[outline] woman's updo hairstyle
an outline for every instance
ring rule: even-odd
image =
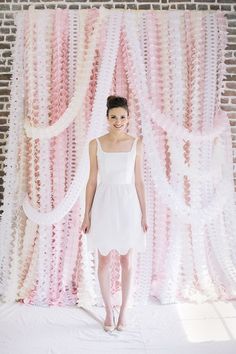
[[[127,99],[124,97],[112,95],[111,95],[107,97],[107,118],[108,116],[109,109],[111,109],[117,107],[124,107],[122,108],[126,109],[128,116],[129,114]]]

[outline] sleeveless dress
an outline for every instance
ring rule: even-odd
[[[98,137],[96,138],[97,144],[98,180],[97,186],[91,208],[91,220],[90,229],[87,235],[87,242],[88,250],[92,252],[98,249],[102,255],[106,255],[113,249],[117,250],[120,254],[125,255],[131,247],[138,252],[144,252],[146,248],[146,232],[144,232],[141,223],[141,209],[135,185],[135,179],[134,170],[136,154],[137,137],[133,141],[132,149],[128,152],[107,152],[103,151]]]

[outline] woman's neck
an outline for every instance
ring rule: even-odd
[[[108,135],[109,136],[111,140],[116,141],[120,140],[125,137],[126,137],[127,134],[126,133],[118,132],[112,133],[114,132],[109,132]]]

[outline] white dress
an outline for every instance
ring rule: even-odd
[[[144,232],[141,223],[141,209],[135,185],[134,167],[135,165],[137,137],[133,141],[132,149],[128,152],[103,152],[99,139],[96,137],[97,145],[98,177],[98,182],[91,208],[91,220],[90,229],[87,234],[88,250],[92,252],[98,249],[102,255],[107,255],[113,249],[117,250],[120,254],[125,254],[132,248],[139,252],[145,251],[146,247],[146,232]]]

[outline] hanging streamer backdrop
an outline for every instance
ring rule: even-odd
[[[143,136],[144,148],[144,177],[148,220],[147,251],[135,257],[132,304],[145,304],[151,295],[162,303],[186,301],[200,302],[236,298],[236,225],[230,124],[226,114],[219,108],[225,67],[224,54],[226,43],[226,20],[222,12],[180,11],[153,11],[109,10],[102,7],[83,10],[34,10],[31,6],[28,11],[16,13],[15,20],[17,28],[13,57],[10,121],[4,181],[5,189],[0,228],[0,295],[3,302],[19,301],[40,305],[67,305],[90,306],[96,304],[103,305],[96,272],[98,264],[97,253],[88,253],[86,236],[81,231],[85,202],[85,189],[89,173],[88,143],[92,138],[106,133],[106,97],[115,94],[127,97],[130,110],[129,134]],[[121,301],[121,278],[118,253],[113,250],[111,268],[111,289],[115,305]]]

